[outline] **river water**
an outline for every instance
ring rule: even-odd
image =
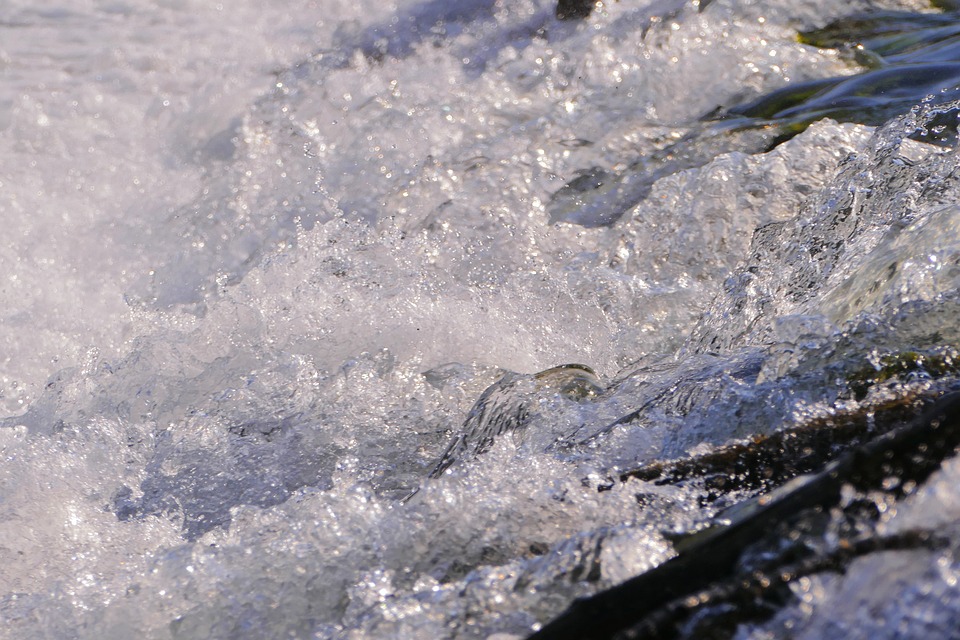
[[[83,0],[37,3],[11,0],[0,11],[0,214],[7,240],[0,248],[0,636],[14,638],[513,638],[530,634],[571,602],[657,565],[675,554],[669,537],[716,514],[695,488],[609,479],[637,465],[703,452],[725,443],[949,384],[918,371],[851,394],[850,375],[908,350],[951,363],[960,340],[960,216],[956,152],[907,138],[937,115],[921,109],[877,128],[824,120],[776,147],[760,134],[723,139],[701,117],[793,82],[856,73],[860,68],[839,53],[797,43],[797,31],[870,7],[919,9],[911,2],[621,0],[602,4],[584,21],[558,21],[548,0],[216,1]],[[818,574],[793,585],[795,599],[768,621],[736,630],[737,638],[950,637],[960,606],[957,542],[943,551],[884,552],[857,561],[846,575]],[[463,450],[444,472],[428,477],[483,392],[506,374],[525,410],[521,426],[482,452]],[[890,531],[923,526],[960,536],[960,464],[952,460],[880,523]],[[597,372],[587,394],[571,394],[528,374],[577,362]]]

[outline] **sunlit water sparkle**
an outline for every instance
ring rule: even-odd
[[[879,387],[861,401],[844,394],[843,375],[889,352],[947,349],[958,344],[959,211],[956,152],[903,139],[912,121],[875,128],[824,121],[767,153],[693,146],[693,167],[662,175],[622,217],[605,226],[556,222],[553,194],[591,170],[630,176],[670,144],[707,126],[699,117],[792,81],[856,72],[835,53],[797,44],[795,31],[879,2],[713,2],[703,11],[679,1],[606,3],[584,22],[558,23],[548,0],[252,2],[144,1],[33,3],[22,0],[0,9],[0,214],[8,239],[0,250],[0,364],[0,626],[10,638],[458,637],[523,636],[580,597],[653,567],[675,553],[667,536],[713,515],[693,489],[629,481],[598,492],[620,468],[701,450],[898,392]],[[859,560],[847,576],[819,575],[794,585],[797,601],[764,626],[740,629],[738,637],[894,636],[901,627],[938,636],[960,604],[955,551],[886,553]],[[426,478],[478,397],[507,372],[529,374],[572,361],[590,365],[608,389],[586,401],[548,393],[532,401],[529,424],[434,479]],[[955,459],[883,524],[940,528],[959,540]],[[880,611],[896,624],[864,623],[865,611]],[[636,421],[614,423],[642,406]]]

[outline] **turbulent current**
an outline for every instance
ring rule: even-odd
[[[944,442],[925,441],[902,464],[890,449],[875,484],[861,468],[851,480],[829,462],[902,425],[960,385],[960,158],[955,147],[957,115],[956,21],[918,0],[610,0],[559,20],[554,0],[175,0],[8,0],[0,9],[0,301],[0,638],[440,638],[517,639],[542,631],[572,604],[657,568],[677,566],[721,531],[800,485],[838,493],[776,518],[766,540],[737,554],[728,576],[692,589],[698,565],[663,589],[677,595],[623,637],[960,638],[960,461],[951,447],[923,474],[909,466]],[[902,49],[815,45],[797,36],[854,14],[895,16],[908,11],[942,57],[902,60]],[[804,105],[770,111],[763,97],[783,87],[826,87]],[[893,64],[917,65],[890,84]],[[904,76],[920,97],[904,98]]]

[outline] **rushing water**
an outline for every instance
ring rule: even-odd
[[[0,214],[8,241],[0,249],[0,363],[0,636],[14,638],[498,638],[526,636],[579,597],[615,584],[671,558],[674,538],[752,493],[744,489],[706,502],[702,486],[616,480],[622,471],[908,395],[950,388],[960,336],[960,164],[953,148],[914,141],[954,112],[931,103],[877,128],[822,119],[778,146],[763,126],[734,133],[702,118],[792,82],[856,74],[860,67],[836,51],[799,44],[796,33],[868,7],[919,9],[921,3],[817,0],[604,2],[587,20],[558,21],[548,0],[214,2],[132,0],[36,3],[14,0],[0,9]],[[846,574],[819,572],[792,585],[792,600],[768,620],[734,630],[737,637],[956,637],[960,595],[960,465],[953,458],[917,491],[883,513],[882,533],[929,527],[948,537],[946,548],[879,552],[855,560]],[[881,374],[905,352],[946,365]]]

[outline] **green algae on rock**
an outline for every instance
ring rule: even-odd
[[[929,352],[907,351],[882,355],[874,366],[869,366],[856,370],[848,376],[847,381],[857,400],[863,399],[872,386],[908,375],[920,375],[938,378],[960,371],[957,351],[951,347],[943,350]]]

